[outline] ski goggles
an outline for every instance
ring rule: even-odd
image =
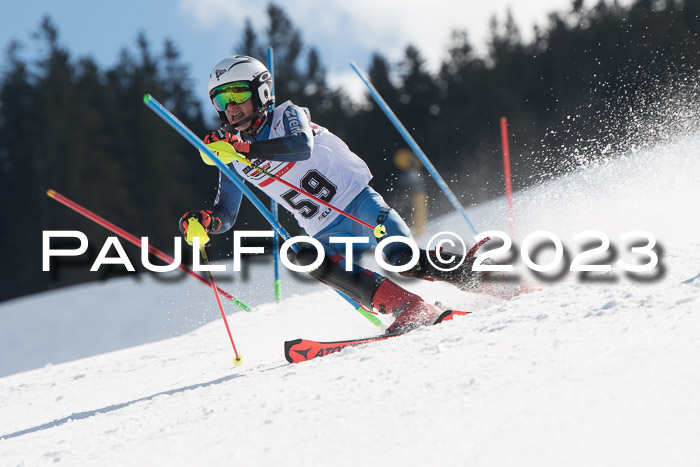
[[[219,111],[224,111],[228,103],[232,103],[237,105],[245,102],[251,98],[252,94],[249,83],[242,81],[229,83],[214,88],[210,93],[210,97],[215,108]]]

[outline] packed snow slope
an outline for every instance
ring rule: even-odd
[[[586,168],[516,196],[516,244],[533,230],[552,230],[576,254],[573,234],[596,229],[609,236],[616,255],[599,255],[592,261],[613,263],[618,258],[644,263],[646,257],[633,254],[619,236],[627,231],[646,230],[658,239],[659,265],[648,274],[628,275],[615,266],[611,273],[580,274],[566,271],[550,281],[533,276],[514,258],[520,275],[530,281],[539,280],[542,290],[506,300],[463,292],[441,283],[403,282],[407,287],[429,299],[474,313],[448,323],[296,365],[284,361],[283,341],[298,338],[329,340],[367,336],[382,332],[348,307],[334,292],[323,288],[286,297],[280,304],[260,304],[252,313],[232,312],[228,319],[245,364],[233,366],[233,353],[220,318],[180,336],[0,378],[0,465],[56,465],[392,465],[692,465],[700,459],[700,300],[700,224],[695,207],[700,199],[700,137],[695,135]],[[134,282],[111,301],[121,309],[145,313],[153,289]],[[469,211],[480,230],[507,228],[502,200]],[[195,283],[192,290],[170,305],[177,311],[189,299],[217,314],[211,291]],[[109,306],[98,298],[83,300],[84,287],[73,290],[71,299],[77,313],[83,307],[93,314]],[[470,236],[459,216],[449,216],[431,226],[432,233],[446,229]],[[73,343],[57,342],[55,352]],[[544,264],[549,249],[537,258]],[[33,311],[27,301],[27,320]]]

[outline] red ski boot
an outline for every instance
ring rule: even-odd
[[[390,314],[396,317],[395,321],[386,329],[386,334],[404,333],[421,326],[434,324],[438,318],[442,315],[443,311],[437,307],[424,302],[420,297],[407,291],[386,278],[381,284],[375,293],[372,299],[372,306],[381,313]]]

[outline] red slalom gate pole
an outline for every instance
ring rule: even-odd
[[[501,137],[503,153],[504,176],[505,184],[505,188],[508,207],[508,217],[511,236],[514,236],[514,223],[512,199],[512,187],[511,174],[510,157],[506,117],[501,117],[500,121]]]
[[[140,239],[75,202],[50,188],[47,192],[48,196],[118,235],[135,245],[141,248],[142,244]],[[227,292],[217,287],[218,292],[245,311],[250,311],[250,307],[239,300]],[[154,255],[167,263],[171,263],[175,260],[165,253],[149,244],[148,251]],[[206,285],[214,287],[213,282],[208,281],[184,265],[181,264],[177,267]]]

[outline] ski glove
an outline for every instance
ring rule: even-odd
[[[245,141],[240,140],[236,135],[230,133],[223,130],[224,129],[219,129],[219,130],[212,132],[205,136],[204,140],[203,140],[205,144],[209,144],[218,141],[224,141],[230,144],[234,149],[237,152],[244,155],[248,154],[250,151],[250,143]]]
[[[189,220],[194,217],[200,223],[207,233],[215,233],[219,231],[222,224],[220,218],[215,215],[212,210],[202,210],[198,211],[189,211],[183,214],[179,222],[179,226],[181,233],[185,236],[187,235]]]

